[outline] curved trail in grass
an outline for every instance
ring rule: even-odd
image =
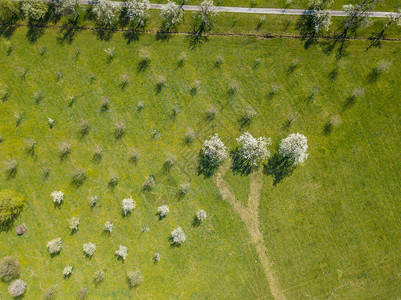
[[[260,195],[263,182],[263,176],[260,170],[251,174],[250,177],[250,192],[248,198],[248,203],[246,207],[232,194],[223,178],[229,167],[226,164],[218,173],[216,177],[216,184],[219,190],[223,191],[224,198],[230,203],[234,210],[245,224],[247,230],[250,235],[252,244],[254,244],[265,273],[273,297],[277,300],[285,300],[286,298],[283,291],[280,286],[273,268],[273,263],[267,255],[267,251],[264,240],[259,228],[259,213]]]

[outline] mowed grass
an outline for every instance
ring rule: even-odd
[[[260,40],[250,37],[213,37],[201,47],[191,51],[184,36],[175,36],[167,41],[156,41],[154,35],[142,35],[139,40],[128,45],[119,32],[109,42],[99,41],[93,32],[81,31],[72,44],[60,45],[57,41],[58,31],[48,30],[36,44],[28,44],[25,30],[19,28],[9,41],[15,46],[13,52],[7,57],[5,40],[1,42],[0,82],[8,87],[11,96],[0,105],[1,128],[0,158],[2,162],[12,158],[20,162],[16,178],[7,179],[3,167],[0,187],[14,189],[27,195],[28,203],[17,224],[25,222],[29,232],[18,238],[13,231],[0,233],[0,256],[15,255],[21,261],[22,277],[28,284],[27,299],[37,299],[54,284],[58,298],[71,299],[85,286],[91,298],[203,298],[270,299],[271,295],[257,255],[241,222],[227,203],[219,198],[213,181],[196,175],[197,155],[204,139],[216,131],[232,149],[238,135],[246,129],[256,136],[272,137],[272,154],[281,139],[291,132],[300,132],[309,137],[309,160],[274,187],[271,177],[265,177],[260,213],[261,227],[279,281],[288,299],[312,297],[386,298],[399,293],[400,208],[397,201],[400,190],[400,90],[400,42],[384,43],[382,48],[365,52],[366,42],[354,40],[349,48],[350,55],[337,62],[333,55],[327,55],[317,48],[304,49],[299,40],[281,39]],[[239,199],[246,203],[249,186],[248,179],[226,174],[226,179]],[[130,290],[125,280],[126,271],[141,269],[145,280],[139,288]],[[169,232],[180,225],[188,237],[181,247],[170,247]],[[46,242],[57,237],[63,237],[64,247],[59,256],[51,258],[46,250]],[[137,202],[137,209],[128,217],[121,216],[121,200],[131,195]],[[149,174],[156,176],[157,186],[152,193],[142,193],[141,185]],[[238,120],[249,107],[258,113],[250,126],[240,126]],[[209,218],[199,227],[192,227],[193,216],[198,208],[204,208]],[[87,179],[80,188],[72,185],[72,176],[77,169],[86,169]],[[146,49],[151,55],[150,65],[144,70],[138,70],[140,49]],[[67,196],[59,209],[52,204],[50,192],[61,189]],[[81,217],[80,230],[71,236],[66,219],[74,216]],[[62,162],[57,149],[61,142],[71,142],[71,154]],[[97,249],[92,259],[84,258],[82,243],[95,242]],[[92,281],[94,271],[106,268],[106,280],[96,288]],[[169,204],[171,213],[160,222],[156,215],[158,205]],[[121,244],[130,248],[124,264],[113,254]],[[191,146],[184,145],[183,138],[188,128],[194,129],[197,138]],[[190,191],[182,200],[177,197],[178,186],[186,181],[191,183]],[[176,158],[176,165],[169,174],[163,169],[163,162],[170,154]],[[339,121],[330,134],[323,134],[324,125],[334,116]],[[114,137],[115,125],[122,121],[127,127],[121,140]],[[217,109],[216,121],[205,121],[204,114],[211,105]],[[26,153],[25,144],[30,138],[37,141],[35,156]],[[133,146],[142,153],[137,164],[130,163],[128,159]],[[108,220],[116,224],[110,236],[102,234],[103,223]],[[78,133],[81,119],[90,123],[88,135],[83,137]],[[61,273],[67,264],[76,267],[70,279],[64,280]],[[363,88],[365,92],[349,105],[345,104],[356,88]],[[96,163],[92,158],[96,145],[104,149],[102,160]],[[100,110],[102,96],[110,98],[110,109],[104,113]],[[88,198],[94,194],[100,197],[99,206],[91,210]],[[159,93],[155,88],[159,76],[165,76],[165,85]],[[8,299],[7,284],[0,283],[0,297]],[[108,188],[107,183],[115,175],[120,181],[114,189]],[[385,65],[385,70],[372,80],[372,69]],[[104,51],[107,47],[114,49],[115,57],[109,62]],[[162,256],[160,263],[154,264],[151,257],[157,250]],[[194,96],[190,92],[195,80],[200,81],[200,87]],[[178,67],[178,58],[184,52],[187,58],[182,67]],[[220,68],[216,68],[214,62],[219,55],[225,59]],[[45,96],[36,104],[33,96],[38,90]],[[122,89],[122,75],[127,75],[130,83]],[[72,107],[67,106],[70,95],[78,97]],[[44,167],[52,168],[48,179],[43,178]],[[228,91],[233,84],[239,91],[230,97]],[[49,116],[57,122],[51,130],[47,123]],[[24,116],[20,125],[16,126],[16,113]],[[150,231],[141,234],[141,226],[148,226]],[[139,112],[136,105],[144,102],[144,109]],[[172,116],[174,106],[179,111],[176,117]],[[260,59],[260,67],[255,67],[255,59]],[[25,80],[20,77],[25,69],[27,73]],[[44,46],[47,50],[44,55],[39,54]],[[288,118],[294,119],[288,127]]]

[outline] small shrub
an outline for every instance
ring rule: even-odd
[[[102,160],[102,156],[103,150],[100,146],[96,145],[93,154],[93,161],[97,163],[98,163]]]
[[[166,80],[164,76],[160,75],[159,75],[157,79],[157,80],[156,84],[155,89],[157,93],[160,93],[163,88],[166,87]]]
[[[24,114],[20,112],[18,112],[14,115],[15,117],[15,123],[17,127],[20,125],[24,118]]]
[[[61,251],[62,247],[62,242],[61,238],[56,238],[56,239],[49,241],[46,246],[48,251],[52,256],[57,254]]]
[[[136,202],[130,197],[122,200],[122,210],[124,215],[126,215],[130,213],[134,210],[136,206]]]
[[[105,272],[103,270],[99,270],[95,272],[93,280],[94,284],[97,285],[104,281],[105,277]]]
[[[42,100],[44,96],[43,95],[40,91],[39,91],[35,92],[35,93],[33,97],[33,101],[35,104],[39,104],[41,100]]]
[[[137,105],[137,111],[142,111],[144,108],[144,103],[143,102],[139,102]]]
[[[111,233],[113,229],[113,223],[112,223],[108,221],[106,221],[104,225],[104,232],[109,233]]]
[[[126,87],[129,83],[129,76],[127,75],[122,75],[121,78],[121,88],[123,89],[127,88]]]
[[[17,279],[10,284],[8,288],[8,291],[11,296],[15,298],[21,296],[25,293],[27,284],[22,280],[21,279]]]
[[[76,102],[77,98],[76,96],[72,95],[73,96],[69,96],[67,102],[68,102],[68,106],[71,107],[72,107],[75,102]],[[89,123],[88,124],[89,126]]]
[[[215,107],[211,106],[206,110],[205,115],[205,119],[209,121],[211,121],[215,119],[216,117],[217,111]]]
[[[127,255],[128,248],[124,246],[122,246],[120,245],[118,250],[115,251],[115,253],[118,257],[119,258],[123,260],[124,262],[126,258],[128,254]]]
[[[111,188],[115,188],[118,184],[118,178],[115,176],[113,176],[108,182],[108,187]]]
[[[126,127],[124,123],[118,123],[115,128],[114,134],[116,139],[120,139],[124,134],[125,130]]]
[[[96,206],[98,201],[98,196],[94,195],[96,196],[91,196],[90,199],[90,205],[92,208]]]
[[[63,202],[64,198],[64,196],[65,196],[63,192],[59,191],[54,191],[51,193],[51,197],[54,199],[52,201],[56,204],[61,204]]]
[[[82,288],[78,293],[77,299],[78,298],[79,300],[83,300],[87,298],[88,294],[87,288]]]
[[[163,205],[158,207],[157,214],[159,215],[160,219],[166,217],[169,212],[169,206],[167,205]]]
[[[55,298],[56,285],[54,285],[50,287],[50,289],[45,292],[42,297],[45,300],[50,300]]]
[[[114,48],[108,48],[103,51],[106,53],[106,57],[109,62],[112,60],[113,60],[113,59],[115,56]]]
[[[85,170],[79,170],[75,172],[72,177],[72,184],[78,187],[82,185],[86,179],[86,174]]]
[[[155,185],[155,180],[153,176],[148,176],[143,185],[143,191],[150,191],[154,189]]]
[[[73,269],[73,267],[72,266],[68,266],[64,268],[62,273],[64,276],[65,277],[70,277],[72,273]]]
[[[194,141],[195,137],[195,133],[190,127],[185,134],[184,136],[184,140],[185,144],[189,145],[190,144]]]
[[[92,257],[95,252],[96,248],[96,245],[90,242],[89,243],[83,244],[83,252],[84,252],[86,256],[91,257]]]
[[[55,124],[55,120],[51,118],[48,118],[48,122],[47,122],[51,130],[53,128]]]
[[[237,83],[236,82],[232,82],[234,83],[231,83],[229,87],[227,92],[229,97],[234,97],[239,91],[239,87]]]
[[[61,160],[65,159],[70,153],[71,151],[71,144],[67,142],[63,142],[65,143],[60,144],[59,149],[59,155]]]
[[[178,58],[178,66],[181,67],[183,66],[186,60],[186,55],[183,51],[183,54],[182,52]]]
[[[8,178],[14,178],[16,176],[18,169],[18,162],[14,159],[9,159],[5,164],[5,171]]]
[[[127,280],[130,288],[133,288],[138,286],[143,282],[143,278],[142,273],[138,270],[134,272],[128,272],[127,276]]]
[[[96,80],[96,74],[90,73],[88,76],[89,82],[92,83]]]
[[[200,222],[204,221],[207,217],[207,216],[206,212],[202,209],[199,209],[196,213],[195,218],[196,216],[196,220],[198,220]]]
[[[178,195],[181,199],[182,198],[188,193],[190,187],[190,183],[184,183],[182,184],[181,184],[179,188]]]
[[[215,60],[214,65],[216,68],[220,67],[224,62],[224,58],[220,55],[218,56],[217,56]]]
[[[198,91],[200,86],[200,82],[199,80],[195,80],[190,90],[190,92],[191,96],[195,96]]]
[[[24,68],[21,68],[19,69],[20,77],[22,80],[25,80],[28,73],[28,69]]]
[[[78,227],[80,223],[80,219],[78,217],[74,217],[68,220],[69,224],[69,228],[70,228],[72,232],[74,232],[78,231]]]
[[[153,257],[153,261],[156,263],[160,261],[161,258],[161,254],[157,252],[155,252]]]
[[[88,133],[89,129],[90,125],[89,127],[89,122],[86,120],[82,120],[80,123],[79,128],[79,132],[81,136],[85,136]]]
[[[146,225],[145,225],[141,227],[141,233],[148,232],[150,231],[150,228]]]
[[[23,209],[25,204],[25,200],[24,196],[12,190],[5,189],[0,191],[0,227],[5,226],[10,226],[15,220],[19,216]]]
[[[8,256],[9,257],[4,257],[0,262],[0,279],[5,282],[7,282],[18,277],[19,277],[19,263],[14,257]]]
[[[166,170],[168,172],[174,167],[175,163],[175,161],[173,157],[170,157],[166,159],[163,165],[164,170]]]
[[[171,115],[173,120],[175,120],[177,116],[181,110],[177,105],[174,105],[172,109],[172,113]]]
[[[178,227],[171,232],[171,236],[173,244],[180,245],[186,240],[186,236],[181,227]]]
[[[256,116],[257,114],[253,109],[249,108],[242,114],[238,121],[241,127],[250,125],[252,121]]]
[[[140,156],[140,154],[138,150],[134,148],[131,151],[130,155],[129,156],[129,161],[133,163],[136,163],[138,160]]]
[[[110,102],[108,98],[106,97],[102,97],[101,102],[101,111],[107,111],[109,108]]]
[[[259,30],[260,30],[261,26],[262,27],[265,22],[265,16],[261,16],[258,21],[258,23],[256,29]]]

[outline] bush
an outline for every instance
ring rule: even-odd
[[[217,112],[217,111],[214,107],[210,107],[206,110],[205,115],[205,119],[209,121],[211,121],[215,119]]]
[[[133,211],[133,208],[134,210],[136,206],[136,202],[130,197],[122,200],[122,206],[123,214],[126,215]]]
[[[145,181],[143,185],[143,191],[150,191],[154,189],[155,185],[155,180],[153,176],[149,176]]]
[[[67,142],[63,142],[65,143],[60,144],[59,149],[59,155],[61,160],[65,159],[71,151],[71,144]]]
[[[106,97],[102,97],[101,102],[101,111],[107,111],[109,107],[110,103],[109,99]]]
[[[80,219],[78,217],[74,217],[68,220],[69,224],[69,228],[70,228],[72,232],[78,231],[78,227],[80,223]]]
[[[175,162],[173,157],[170,157],[166,159],[163,165],[163,167],[166,171],[170,171],[174,166]]]
[[[93,161],[97,163],[98,163],[102,160],[102,156],[103,150],[100,146],[95,146],[94,152],[93,155]]]
[[[125,131],[125,127],[126,128],[124,123],[118,123],[115,128],[114,134],[116,139],[120,139],[123,135]]]
[[[134,272],[128,272],[127,277],[128,283],[131,288],[139,286],[143,281],[143,277],[141,272],[138,270]]]
[[[178,195],[180,198],[184,197],[188,192],[190,187],[190,183],[184,183],[182,184],[181,184],[179,188]]]
[[[98,201],[98,197],[95,195],[96,196],[91,196],[90,199],[90,205],[91,207],[95,207],[96,206]]]
[[[96,249],[96,245],[90,242],[86,244],[83,244],[83,251],[86,255],[90,257],[93,256],[94,253]]]
[[[2,0],[0,3],[0,22],[4,23],[5,24],[15,24],[18,20],[20,18],[21,12],[20,12],[18,3],[14,1],[8,0]]]
[[[96,285],[100,284],[104,280],[105,276],[105,272],[102,270],[97,270],[99,271],[95,272],[94,276],[93,281],[95,284]]]
[[[8,291],[12,297],[18,297],[24,294],[26,290],[26,283],[22,280],[21,279],[17,279],[10,284],[8,288]]]
[[[169,212],[169,206],[167,205],[163,205],[158,207],[157,214],[158,214],[160,218],[166,217]]]
[[[220,55],[218,56],[217,56],[214,63],[215,67],[220,67],[224,62],[224,58]]]
[[[0,262],[0,279],[3,281],[7,282],[19,276],[19,262],[13,257],[8,256],[8,257],[3,258]]]
[[[181,227],[177,227],[176,229],[171,232],[171,236],[173,244],[180,245],[186,240],[186,236]]]
[[[11,190],[6,189],[0,191],[0,227],[6,226],[10,226],[23,210],[25,204],[25,200],[24,196],[16,192]]]
[[[46,3],[40,0],[24,0],[21,9],[24,13],[25,17],[29,19],[29,21],[39,21],[44,18],[48,10],[48,7]]]
[[[140,156],[140,154],[138,150],[134,148],[131,151],[129,158],[129,161],[133,163],[136,163],[138,160]]]
[[[84,182],[86,178],[86,174],[85,170],[79,170],[75,172],[72,177],[72,184],[73,184],[77,187],[81,186]]]
[[[63,269],[63,273],[64,277],[70,277],[71,273],[72,275],[73,268],[72,266],[68,266]]]
[[[113,188],[115,188],[118,184],[118,177],[114,176],[111,178],[110,179],[108,183],[108,187]]]
[[[202,209],[199,209],[196,213],[195,218],[196,216],[196,219],[200,222],[204,221],[207,217],[207,216],[206,212]]]
[[[128,248],[124,246],[122,246],[120,245],[118,250],[115,251],[115,254],[124,261],[125,261],[126,258],[128,254],[127,255]]]
[[[113,223],[112,223],[108,221],[106,221],[104,225],[104,232],[111,233],[113,229]]]
[[[61,251],[62,247],[62,242],[61,238],[57,238],[53,240],[52,240],[47,243],[47,248],[48,252],[52,255],[56,255],[57,254]]]
[[[195,133],[190,127],[185,134],[184,136],[184,140],[185,144],[190,144],[194,141],[195,137]]]
[[[62,203],[64,199],[64,193],[60,191],[54,191],[51,193],[51,197],[53,197],[53,202],[58,205]]]

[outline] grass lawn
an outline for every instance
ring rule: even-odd
[[[288,299],[313,298],[392,298],[400,294],[400,209],[397,199],[400,189],[400,125],[401,43],[384,43],[382,48],[365,52],[366,41],[351,41],[348,56],[339,61],[315,47],[305,50],[299,40],[285,39],[262,40],[252,37],[212,37],[201,47],[190,50],[185,36],[173,36],[168,41],[156,40],[154,35],[146,34],[128,45],[122,34],[117,32],[108,42],[98,40],[95,32],[81,31],[71,44],[58,44],[59,31],[49,28],[35,44],[28,43],[25,28],[20,28],[9,38],[14,50],[8,56],[6,41],[0,40],[0,83],[9,88],[9,98],[0,104],[0,162],[16,159],[19,165],[15,178],[7,179],[2,166],[0,187],[13,189],[26,195],[28,203],[17,224],[24,222],[29,230],[24,236],[18,238],[13,230],[0,233],[0,257],[13,254],[20,260],[23,280],[29,284],[25,299],[37,299],[54,284],[57,298],[73,299],[81,288],[88,287],[89,298],[189,298],[272,299],[271,294],[256,252],[245,228],[228,203],[218,197],[218,191],[213,181],[196,175],[197,154],[204,139],[216,131],[232,149],[238,135],[246,130],[257,136],[271,136],[273,154],[281,138],[292,132],[301,132],[309,138],[309,159],[290,176],[273,187],[271,177],[265,177],[260,211],[261,229],[280,284]],[[226,174],[225,178],[238,198],[245,202],[249,187],[248,179]],[[128,289],[125,272],[141,269],[145,280],[137,289]],[[182,247],[170,247],[169,233],[179,225],[188,236]],[[46,242],[57,237],[63,238],[64,248],[58,256],[51,258],[46,249]],[[121,216],[121,200],[129,196],[136,200],[138,206],[130,216]],[[250,126],[239,126],[238,120],[246,109],[258,112]],[[55,189],[66,193],[65,201],[58,209],[52,204],[50,195]],[[79,169],[85,169],[87,178],[81,187],[72,185],[72,175]],[[94,242],[98,248],[91,260],[83,256],[82,243]],[[141,192],[142,183],[152,173],[157,183],[154,192]],[[194,214],[200,207],[207,212],[208,218],[198,227],[192,225]],[[81,218],[80,230],[71,236],[67,220],[75,215]],[[71,152],[65,160],[60,160],[58,150],[62,142],[71,142]],[[121,244],[129,248],[127,260],[123,263],[113,254]],[[106,280],[96,287],[92,281],[94,271],[106,269]],[[144,69],[139,68],[141,48],[151,54],[150,64]],[[196,132],[196,141],[190,147],[182,142],[189,127]],[[157,207],[163,204],[170,205],[170,214],[160,221],[156,215]],[[191,183],[190,192],[182,200],[177,195],[179,184]],[[217,111],[215,122],[204,120],[205,111],[212,105]],[[163,163],[170,155],[175,157],[175,166],[169,173],[163,169]],[[35,155],[27,154],[25,146],[29,138],[37,141]],[[110,236],[102,234],[103,223],[109,219],[115,225]],[[136,164],[129,162],[129,154],[134,146],[142,154]],[[66,265],[75,266],[71,279],[63,279],[61,272]],[[114,137],[115,126],[124,122],[126,129],[121,139]],[[81,120],[88,120],[90,128],[86,137],[79,134]],[[334,117],[337,121],[331,133],[323,132],[324,125]],[[88,198],[94,194],[100,197],[99,206],[91,209]],[[103,148],[102,159],[97,162],[92,159],[96,146]],[[7,285],[0,282],[0,299],[8,299]],[[109,110],[101,112],[101,97],[110,98]],[[165,86],[158,92],[156,85],[160,76],[165,77]],[[353,101],[347,100],[357,88],[364,92]],[[217,55],[224,57],[224,63],[217,69],[214,64]],[[113,189],[106,184],[115,175],[119,184]],[[156,250],[162,254],[159,264],[151,262]],[[108,62],[105,50],[114,49],[115,57]],[[178,57],[184,52],[186,57],[183,67],[178,66]],[[196,94],[189,93],[196,80],[200,85]],[[227,93],[233,84],[239,91],[231,97]],[[55,126],[50,130],[47,121],[49,117],[55,119]],[[46,180],[42,172],[47,166],[52,170]],[[36,91],[44,95],[37,104],[34,98]],[[76,95],[76,102],[69,107],[68,98]],[[121,84],[125,75],[130,81],[124,89]],[[142,226],[148,226],[151,231],[141,233]],[[142,111],[137,110],[138,102],[145,104]],[[384,72],[372,73],[380,65]],[[255,67],[255,59],[260,59],[260,67]],[[16,127],[16,116],[23,118]],[[179,114],[173,116],[174,107]]]

